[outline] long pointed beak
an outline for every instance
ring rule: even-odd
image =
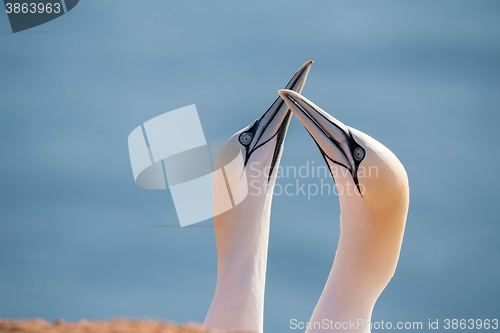
[[[279,141],[276,145],[282,145],[286,134],[291,117],[291,112],[288,106],[284,102],[282,98],[278,97],[271,106],[254,124],[254,138],[255,138],[249,148],[249,155],[256,149],[270,141],[273,137],[278,136]],[[298,70],[287,84],[285,89],[288,89],[292,91],[301,92],[304,86],[311,66],[314,61],[308,61]]]
[[[357,166],[352,154],[354,141],[347,126],[304,97],[293,91],[285,89],[277,91],[294,114],[304,126],[315,141],[323,154],[335,163],[343,166],[350,170],[352,175]]]

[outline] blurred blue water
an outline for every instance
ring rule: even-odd
[[[223,141],[264,112],[295,71],[307,60],[315,60],[303,94],[346,124],[371,135],[394,151],[408,170],[412,200],[398,271],[374,308],[373,321],[423,321],[450,318],[498,318],[500,313],[499,212],[497,191],[500,184],[497,147],[500,98],[500,3],[495,1],[377,1],[250,2],[162,1],[137,2],[95,0],[81,2],[68,15],[26,32],[11,35],[6,13],[0,17],[0,317],[78,320],[117,317],[155,318],[177,321],[203,321],[213,295],[216,279],[216,247],[212,228],[160,228],[151,225],[179,223],[168,191],[144,191],[134,184],[127,150],[127,136],[137,125],[164,112],[196,103],[208,141]],[[339,205],[335,197],[278,196],[273,203],[264,329],[268,332],[288,332],[290,319],[309,320],[332,264],[339,233]],[[322,158],[299,121],[292,120],[281,165],[303,165],[307,159],[321,165]]]

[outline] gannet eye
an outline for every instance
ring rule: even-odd
[[[252,134],[250,133],[243,133],[239,138],[240,143],[246,146],[246,145],[250,144],[250,143],[252,139]]]
[[[355,160],[359,162],[360,161],[364,158],[365,154],[365,153],[364,149],[360,147],[356,147],[353,152],[353,156]]]

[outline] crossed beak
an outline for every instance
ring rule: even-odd
[[[268,142],[278,134],[278,139],[277,145],[282,145],[285,137],[292,114],[289,108],[282,98],[278,97],[267,111],[255,123],[256,126],[254,136],[255,138],[249,148],[249,154],[251,154],[254,150]],[[298,70],[287,84],[285,89],[288,89],[292,91],[301,92],[304,86],[311,66],[314,61],[308,61]]]
[[[348,169],[355,178],[357,164],[352,154],[353,149],[356,144],[347,126],[298,93],[287,89],[277,91],[291,110],[307,130],[318,146],[324,156],[333,162]]]

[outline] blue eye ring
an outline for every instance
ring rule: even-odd
[[[253,137],[251,133],[244,133],[240,135],[239,140],[242,145],[246,146],[250,144],[252,140],[252,136]]]
[[[364,149],[360,147],[356,147],[353,151],[353,157],[355,160],[359,162],[360,161],[365,157],[365,153]]]

